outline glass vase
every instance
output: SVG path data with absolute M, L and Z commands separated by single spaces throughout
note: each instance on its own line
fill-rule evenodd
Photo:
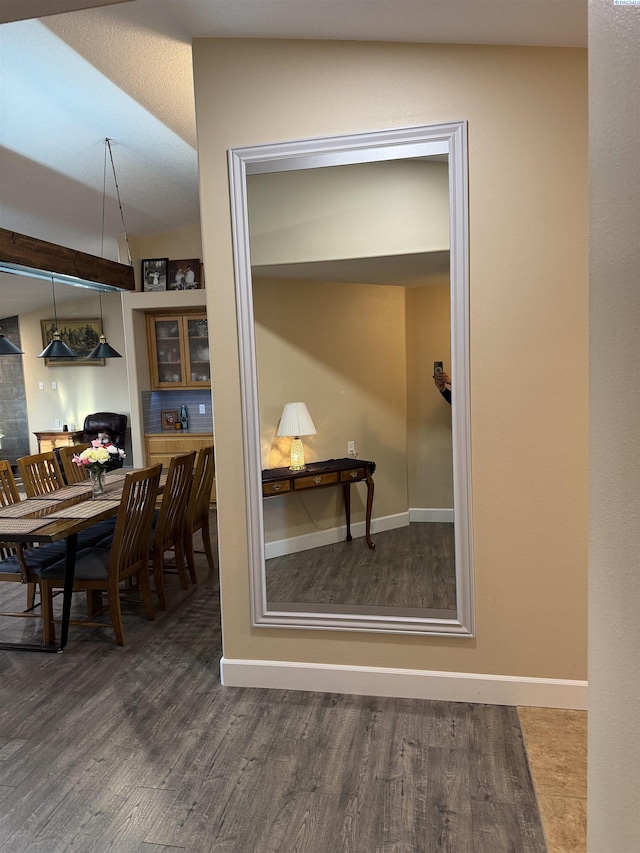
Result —
M 92 490 L 92 494 L 93 498 L 102 496 L 105 491 L 105 484 L 106 470 L 102 468 L 98 470 L 90 470 L 90 479 Z

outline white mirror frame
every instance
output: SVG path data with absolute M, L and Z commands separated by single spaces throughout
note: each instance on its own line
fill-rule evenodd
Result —
M 474 637 L 469 395 L 469 299 L 467 156 L 467 125 L 462 121 L 430 126 L 404 128 L 335 137 L 318 138 L 230 149 L 228 153 L 238 322 L 249 555 L 252 625 L 258 627 L 284 627 Z M 263 518 L 259 412 L 246 177 L 250 175 L 358 163 L 430 156 L 447 153 L 449 168 L 451 334 L 452 415 L 457 609 L 456 619 L 316 612 L 295 612 L 270 609 L 267 600 Z

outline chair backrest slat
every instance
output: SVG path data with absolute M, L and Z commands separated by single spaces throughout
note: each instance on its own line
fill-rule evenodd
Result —
M 171 459 L 154 534 L 154 548 L 161 552 L 168 550 L 174 546 L 178 538 L 182 536 L 185 513 L 194 475 L 194 466 L 196 451 L 191 452 Z
M 0 506 L 6 506 L 10 504 L 19 502 L 20 498 L 19 494 L 11 466 L 7 460 L 0 460 Z
M 185 521 L 185 527 L 192 533 L 200 529 L 208 516 L 212 487 L 215 474 L 214 450 L 213 446 L 199 449 L 193 481 L 186 512 Z
M 78 455 L 84 450 L 90 447 L 90 444 L 78 444 L 76 445 L 59 447 L 59 456 L 62 463 L 62 468 L 68 484 L 82 483 L 89 479 L 89 466 L 83 465 L 77 465 L 72 461 L 73 455 Z
M 16 460 L 25 491 L 28 497 L 36 497 L 50 493 L 64 487 L 64 482 L 60 467 L 53 451 L 49 451 L 41 453 L 22 457 Z
M 116 520 L 109 564 L 109 573 L 116 583 L 122 574 L 127 574 L 137 565 L 147 568 L 149 541 L 162 466 L 158 464 L 151 467 L 130 472 L 126 476 L 121 501 Z

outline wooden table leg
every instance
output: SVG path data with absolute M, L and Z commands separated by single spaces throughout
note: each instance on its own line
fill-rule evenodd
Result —
M 67 641 L 70 618 L 75 569 L 78 533 L 68 536 L 66 542 L 65 569 L 64 580 L 63 605 L 60 644 L 60 650 L 65 648 Z
M 352 541 L 352 536 L 350 530 L 350 482 L 343 485 L 344 502 L 345 508 L 346 522 L 347 532 L 346 541 Z
M 375 546 L 371 539 L 370 530 L 371 517 L 374 491 L 374 482 L 369 471 L 368 470 L 366 479 L 367 485 L 367 495 L 366 518 L 366 541 L 369 548 L 374 550 Z

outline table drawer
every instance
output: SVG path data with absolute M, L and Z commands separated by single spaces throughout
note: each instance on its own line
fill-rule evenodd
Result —
M 290 481 L 285 480 L 283 481 L 276 481 L 263 483 L 263 496 L 268 496 L 286 493 L 290 491 L 291 485 Z
M 340 473 L 340 480 L 342 483 L 351 482 L 355 482 L 367 479 L 366 478 L 366 468 L 362 467 L 363 468 L 356 468 L 347 470 Z
M 297 479 L 294 482 L 294 490 L 299 490 L 334 484 L 338 484 L 338 472 L 332 472 L 330 473 L 313 475 Z

